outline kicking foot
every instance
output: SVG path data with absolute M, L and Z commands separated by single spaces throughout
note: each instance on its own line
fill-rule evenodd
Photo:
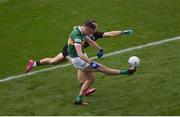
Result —
M 26 72 L 29 72 L 33 69 L 33 65 L 35 61 L 34 61 L 30 59 L 28 63 L 26 68 Z
M 94 88 L 88 88 L 85 93 L 84 96 L 87 96 L 95 92 L 97 90 Z
M 128 69 L 128 74 L 130 75 L 136 72 L 136 67 L 133 66 Z

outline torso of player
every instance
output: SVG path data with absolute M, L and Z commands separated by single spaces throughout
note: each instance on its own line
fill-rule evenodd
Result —
M 75 48 L 74 44 L 77 43 L 81 44 L 83 50 L 83 48 L 85 41 L 85 35 L 83 35 L 83 33 L 81 31 L 81 27 L 79 26 L 75 26 L 73 29 L 73 30 L 70 35 L 68 41 L 68 52 L 70 56 L 70 57 L 74 58 L 79 56 L 78 55 Z

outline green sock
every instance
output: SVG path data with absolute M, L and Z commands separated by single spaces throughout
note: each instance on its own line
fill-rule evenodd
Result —
M 127 75 L 128 74 L 128 70 L 120 70 L 120 74 L 123 75 Z
M 82 95 L 78 95 L 76 98 L 76 102 L 78 103 L 82 103 L 83 99 L 83 96 Z

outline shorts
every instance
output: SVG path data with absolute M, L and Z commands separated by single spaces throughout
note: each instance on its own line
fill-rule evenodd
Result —
M 62 50 L 62 55 L 65 57 L 69 55 L 67 48 L 68 48 L 68 45 L 65 45 Z
M 75 68 L 83 70 L 89 66 L 89 63 L 88 63 L 79 57 L 74 57 L 76 58 L 71 58 L 72 64 L 73 64 Z M 87 56 L 86 53 L 85 55 Z

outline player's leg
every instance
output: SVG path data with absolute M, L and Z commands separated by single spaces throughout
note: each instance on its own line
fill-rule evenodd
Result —
M 136 68 L 135 67 L 131 67 L 128 69 L 124 70 L 114 69 L 106 66 L 99 63 L 96 63 L 100 66 L 96 69 L 94 69 L 90 66 L 89 66 L 84 70 L 89 71 L 101 72 L 108 75 L 129 75 L 133 74 L 136 70 Z
M 63 62 L 67 59 L 65 59 L 62 53 L 59 53 L 58 55 L 52 58 L 46 58 L 42 59 L 39 61 L 37 61 L 37 65 L 55 65 L 59 63 Z
M 35 67 L 43 65 L 55 65 L 59 63 L 63 62 L 67 59 L 65 58 L 64 57 L 62 53 L 59 53 L 58 55 L 52 58 L 44 58 L 38 61 L 30 60 L 29 60 L 26 70 L 26 72 L 29 72 Z
M 84 72 L 87 79 L 86 80 L 83 84 L 81 88 L 81 90 L 79 94 L 82 95 L 84 95 L 86 91 L 89 87 L 94 81 L 94 76 L 92 72 L 88 72 L 82 71 Z
M 136 68 L 134 67 L 130 67 L 129 69 L 123 70 L 114 69 L 101 64 L 99 68 L 98 69 L 99 71 L 105 73 L 103 74 L 112 75 L 124 75 L 125 74 L 126 75 L 134 73 L 136 70 Z
M 89 64 L 85 62 L 85 61 L 78 57 L 74 58 L 71 58 L 71 63 L 77 68 L 82 70 L 78 70 L 77 75 L 77 77 L 81 85 L 83 85 L 83 84 L 86 80 L 86 75 L 84 71 L 83 70 L 87 67 L 88 67 Z M 94 92 L 95 92 L 96 89 L 95 88 L 91 88 L 89 87 L 86 92 L 85 95 L 86 96 Z
M 67 58 L 68 60 L 71 58 L 68 57 L 68 53 L 67 49 L 68 45 L 65 45 L 63 48 L 61 53 L 60 53 L 56 56 L 52 58 L 45 58 L 38 61 L 30 60 L 29 61 L 27 66 L 26 71 L 27 72 L 31 71 L 33 68 L 34 67 L 42 65 L 55 65 L 59 63 L 64 62 Z
M 65 55 L 67 56 L 63 55 L 68 62 L 71 63 L 72 63 L 71 58 L 69 55 Z
M 82 86 L 86 80 L 86 75 L 85 72 L 81 70 L 78 70 L 78 72 L 77 72 L 77 77 L 80 83 L 80 86 Z M 87 96 L 95 92 L 97 90 L 95 88 L 91 88 L 89 87 L 87 88 L 87 90 L 85 91 L 84 96 Z M 92 83 L 94 83 L 92 82 Z M 92 73 L 92 72 L 91 72 Z M 92 74 L 93 75 L 93 74 Z
M 79 68 L 77 72 L 77 77 L 82 87 L 83 84 L 86 80 L 86 76 L 84 71 L 83 70 L 79 70 Z
M 83 84 L 81 88 L 78 96 L 76 97 L 75 104 L 87 104 L 87 103 L 83 101 L 83 96 L 88 88 L 94 81 L 94 77 L 92 72 L 87 72 L 82 70 L 80 71 L 84 72 L 84 74 L 87 78 L 87 79 Z

